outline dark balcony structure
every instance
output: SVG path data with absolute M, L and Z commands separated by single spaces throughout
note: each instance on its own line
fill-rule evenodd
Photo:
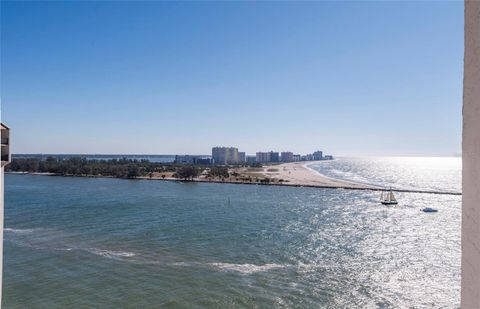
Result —
M 1 123 L 1 165 L 2 167 L 6 165 L 11 162 L 10 145 L 10 129 L 5 124 Z

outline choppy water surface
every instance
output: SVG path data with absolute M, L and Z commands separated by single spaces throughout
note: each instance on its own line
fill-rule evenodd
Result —
M 401 204 L 397 207 L 385 207 L 378 204 L 378 192 L 220 184 L 191 184 L 154 181 L 49 177 L 43 176 L 6 175 L 5 242 L 3 308 L 328 308 L 459 308 L 460 270 L 460 196 L 398 193 Z M 440 210 L 435 214 L 420 213 L 419 208 L 432 205 Z
M 377 158 L 343 158 L 336 160 L 310 164 L 309 166 L 324 175 L 333 178 L 347 180 L 384 187 L 389 187 L 401 189 L 424 190 L 428 190 L 444 192 L 461 192 L 461 157 L 379 157 Z

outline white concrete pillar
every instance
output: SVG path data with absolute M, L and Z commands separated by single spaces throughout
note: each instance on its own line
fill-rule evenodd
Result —
M 467 1 L 465 3 L 465 38 L 464 73 L 463 116 L 463 161 L 462 184 L 463 188 L 462 203 L 462 278 L 461 307 L 465 309 L 480 309 L 480 303 L 480 1 Z

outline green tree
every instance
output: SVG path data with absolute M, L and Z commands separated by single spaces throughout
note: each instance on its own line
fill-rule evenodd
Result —
M 177 177 L 186 181 L 189 180 L 193 180 L 194 177 L 198 176 L 199 172 L 198 168 L 189 165 L 185 165 L 178 168 L 176 172 Z
M 127 179 L 128 178 L 135 178 L 139 176 L 139 170 L 138 166 L 134 165 L 132 165 L 128 167 Z
M 208 174 L 211 177 L 229 177 L 228 169 L 227 167 L 219 166 L 212 166 Z

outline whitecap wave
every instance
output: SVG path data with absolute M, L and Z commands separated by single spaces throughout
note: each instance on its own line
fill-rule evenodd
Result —
M 278 269 L 286 267 L 285 265 L 277 264 L 273 263 L 261 265 L 249 264 L 241 264 L 221 263 L 209 263 L 208 265 L 216 269 L 223 271 L 234 271 L 239 272 L 244 274 L 248 274 L 268 271 L 274 269 Z
M 21 233 L 31 233 L 39 229 L 22 229 L 8 228 L 4 228 L 4 232 Z
M 169 264 L 173 266 L 189 267 L 201 265 L 200 263 L 196 262 L 176 262 Z
M 37 249 L 41 249 L 63 251 L 72 251 L 77 250 L 84 251 L 89 253 L 107 258 L 119 259 L 135 257 L 138 254 L 126 251 L 118 251 L 95 248 L 96 247 L 86 247 L 79 244 L 73 244 L 69 241 L 67 241 L 61 237 L 59 232 L 47 229 L 36 228 L 26 229 L 4 228 L 5 233 L 11 233 L 12 237 L 8 237 L 9 240 L 20 246 L 29 247 Z M 41 233 L 31 234 L 42 230 Z M 29 235 L 22 236 L 27 233 Z M 14 238 L 13 235 L 17 235 Z
M 95 248 L 88 248 L 87 251 L 93 254 L 108 258 L 127 258 L 136 256 L 136 254 L 132 252 L 123 251 L 119 251 L 107 250 Z

